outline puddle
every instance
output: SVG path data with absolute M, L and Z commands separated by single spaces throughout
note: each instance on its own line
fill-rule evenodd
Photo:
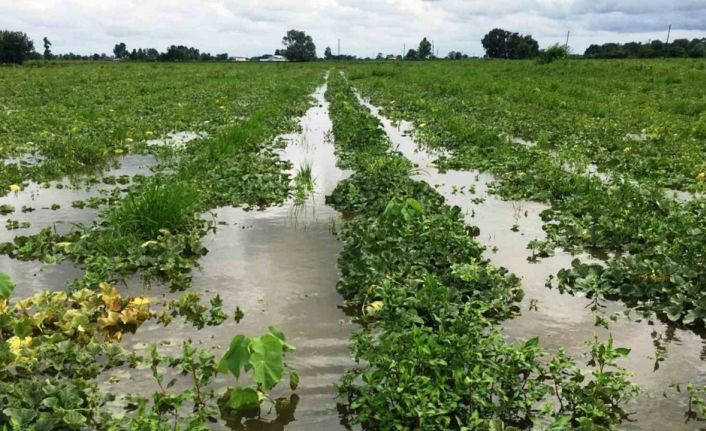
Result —
M 176 149 L 183 149 L 188 142 L 209 136 L 206 132 L 183 131 L 181 132 L 176 132 L 168 133 L 166 137 L 162 138 L 147 140 L 144 144 L 149 147 L 172 147 Z
M 67 233 L 77 224 L 88 224 L 97 218 L 100 209 L 87 206 L 81 208 L 72 206 L 72 202 L 81 201 L 85 203 L 92 198 L 108 197 L 114 188 L 124 189 L 128 185 L 98 183 L 90 185 L 74 185 L 68 180 L 52 183 L 49 187 L 33 182 L 18 192 L 8 194 L 0 198 L 0 205 L 14 208 L 13 212 L 0 215 L 0 242 L 11 242 L 17 236 L 24 236 L 36 234 L 46 227 L 50 227 L 61 233 Z M 9 274 L 17 285 L 15 296 L 23 296 L 47 289 L 61 290 L 65 287 L 65 283 L 80 276 L 82 272 L 69 263 L 64 263 L 57 265 L 45 265 L 39 262 L 22 262 L 0 255 L 0 272 Z M 102 174 L 101 178 L 141 175 L 151 175 L 150 167 L 157 163 L 152 155 L 128 155 L 118 159 L 119 167 L 108 170 Z M 28 222 L 30 227 L 8 230 L 6 227 L 9 221 Z
M 314 180 L 314 191 L 303 204 L 296 205 L 290 200 L 283 205 L 260 211 L 247 211 L 237 208 L 221 208 L 214 212 L 218 221 L 226 224 L 220 225 L 217 233 L 203 239 L 210 252 L 199 261 L 201 269 L 194 271 L 193 286 L 209 297 L 218 294 L 222 297 L 225 310 L 242 309 L 246 317 L 237 325 L 232 319 L 218 327 L 197 331 L 192 327 L 175 323 L 166 328 L 156 325 L 143 326 L 136 334 L 125 338 L 124 345 L 129 348 L 145 348 L 152 342 L 163 339 L 172 340 L 175 349 L 182 340 L 194 338 L 200 347 L 227 346 L 236 332 L 254 336 L 266 333 L 268 325 L 275 325 L 285 332 L 288 341 L 298 349 L 286 362 L 299 371 L 301 378 L 296 394 L 299 399 L 292 417 L 279 421 L 270 415 L 239 429 L 258 430 L 282 429 L 293 430 L 342 430 L 337 413 L 334 386 L 344 371 L 354 364 L 347 345 L 354 326 L 338 307 L 342 300 L 335 288 L 338 280 L 337 259 L 341 244 L 330 231 L 339 216 L 333 209 L 325 205 L 325 197 L 347 173 L 337 169 L 333 146 L 327 138 L 331 125 L 323 86 L 315 92 L 317 104 L 309 110 L 301 120 L 303 133 L 281 136 L 290 143 L 281 156 L 293 163 L 292 176 L 296 175 L 301 166 L 310 166 Z M 147 371 L 115 370 L 104 377 L 116 376 L 121 380 L 114 384 L 103 383 L 104 388 L 114 393 L 136 392 L 146 394 L 155 389 Z M 291 396 L 288 386 L 284 380 L 272 393 L 273 397 Z M 231 376 L 221 376 L 217 382 L 219 389 L 235 383 Z M 225 424 L 211 425 L 215 429 L 226 429 Z
M 627 410 L 635 414 L 631 417 L 638 422 L 623 424 L 622 429 L 639 430 L 694 430 L 694 423 L 684 423 L 685 404 L 680 400 L 663 398 L 662 394 L 672 382 L 706 383 L 706 366 L 702 359 L 706 346 L 700 337 L 689 331 L 676 330 L 661 323 L 636 322 L 623 317 L 610 325 L 610 331 L 594 326 L 595 317 L 589 308 L 590 300 L 579 296 L 563 295 L 556 290 L 546 288 L 545 281 L 549 275 L 554 275 L 562 268 L 569 267 L 574 256 L 558 250 L 555 256 L 532 263 L 527 260 L 532 252 L 525 247 L 532 239 L 545 239 L 540 214 L 548 206 L 534 202 L 519 202 L 503 201 L 488 193 L 488 185 L 493 179 L 492 175 L 470 171 L 448 171 L 442 174 L 432 166 L 436 156 L 420 148 L 411 137 L 411 124 L 407 122 L 396 124 L 381 116 L 378 109 L 367 102 L 363 102 L 381 121 L 394 146 L 421 169 L 416 177 L 434 186 L 446 199 L 450 205 L 457 205 L 465 211 L 467 223 L 480 227 L 480 236 L 476 239 L 488 248 L 485 255 L 497 266 L 504 266 L 521 278 L 525 296 L 522 306 L 522 316 L 504 323 L 503 331 L 509 339 L 526 339 L 537 336 L 544 347 L 554 351 L 562 347 L 571 355 L 578 358 L 587 350 L 586 344 L 596 333 L 603 341 L 612 333 L 616 345 L 630 347 L 633 351 L 623 365 L 634 374 L 633 381 L 645 391 Z M 604 311 L 607 316 L 624 310 L 620 303 L 608 302 Z M 655 371 L 655 357 L 657 349 L 663 349 L 664 359 Z M 537 311 L 530 311 L 531 300 L 537 300 Z M 510 229 L 517 224 L 517 233 Z M 472 202 L 481 197 L 482 201 Z
M 643 142 L 647 140 L 648 136 L 645 132 L 642 132 L 638 133 L 629 133 L 625 135 L 625 138 L 632 141 L 639 142 Z

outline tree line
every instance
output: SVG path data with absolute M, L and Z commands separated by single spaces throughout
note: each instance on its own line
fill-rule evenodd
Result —
M 25 33 L 2 30 L 0 34 L 0 63 L 15 63 L 20 64 L 25 61 L 42 59 L 49 60 L 106 60 L 111 59 L 141 61 L 226 61 L 230 58 L 227 53 L 212 55 L 196 48 L 179 45 L 171 45 L 163 53 L 154 48 L 140 48 L 129 50 L 123 41 L 113 47 L 113 58 L 105 54 L 96 54 L 84 56 L 71 53 L 56 55 L 51 52 L 52 44 L 47 37 L 43 37 L 44 54 L 36 53 L 33 42 Z M 605 58 L 706 57 L 706 38 L 700 39 L 677 39 L 668 44 L 657 40 L 646 43 L 632 42 L 623 44 L 617 43 L 594 44 L 588 47 L 584 53 L 584 58 Z M 531 36 L 496 28 L 485 34 L 481 41 L 486 58 L 509 59 L 537 59 L 540 64 L 568 57 L 568 47 L 556 44 L 546 49 L 540 50 L 539 43 Z M 316 47 L 311 36 L 302 31 L 289 30 L 282 39 L 283 48 L 275 50 L 275 54 L 283 57 L 290 61 L 310 61 L 317 60 Z M 431 42 L 425 37 L 419 43 L 416 49 L 409 49 L 404 56 L 378 54 L 377 60 L 387 59 L 428 60 L 437 58 Z M 353 60 L 358 58 L 351 55 L 334 55 L 328 46 L 324 51 L 324 60 Z M 463 59 L 469 56 L 457 51 L 450 51 L 446 59 Z M 267 55 L 250 58 L 254 60 L 266 59 L 273 56 Z
M 659 40 L 655 40 L 648 43 L 632 42 L 623 44 L 617 43 L 606 43 L 601 45 L 593 44 L 588 47 L 584 53 L 584 57 L 591 58 L 613 59 L 616 58 L 645 58 L 668 57 L 683 57 L 702 58 L 706 57 L 706 38 L 699 39 L 695 38 L 691 40 L 685 39 L 676 39 L 669 43 L 665 43 Z
M 154 48 L 140 48 L 129 50 L 124 41 L 114 45 L 112 58 L 106 54 L 78 55 L 72 53 L 56 55 L 51 52 L 52 44 L 47 37 L 42 38 L 44 50 L 43 55 L 35 51 L 34 43 L 25 32 L 0 30 L 0 64 L 21 64 L 28 60 L 107 60 L 111 59 L 141 61 L 226 61 L 230 58 L 227 53 L 212 55 L 207 52 L 202 52 L 197 48 L 180 45 L 171 45 L 163 53 Z M 291 61 L 307 61 L 316 60 L 316 48 L 311 36 L 302 31 L 291 30 L 282 38 L 283 49 L 277 49 L 274 55 L 281 55 Z M 267 56 L 254 57 L 256 60 Z

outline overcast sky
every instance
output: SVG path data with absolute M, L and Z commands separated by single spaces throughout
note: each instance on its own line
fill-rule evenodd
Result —
M 41 52 L 41 40 L 45 35 L 52 41 L 54 53 L 111 53 L 115 42 L 125 42 L 129 48 L 153 47 L 163 50 L 170 44 L 190 45 L 213 54 L 224 52 L 234 55 L 251 56 L 272 52 L 281 46 L 281 38 L 287 30 L 293 28 L 305 31 L 313 36 L 319 56 L 327 45 L 336 53 L 337 39 L 341 38 L 341 52 L 364 57 L 384 53 L 402 53 L 403 47 L 415 47 L 424 35 L 433 41 L 441 56 L 453 50 L 475 55 L 483 55 L 480 40 L 485 33 L 496 27 L 533 35 L 542 47 L 565 40 L 567 30 L 571 31 L 570 45 L 574 52 L 582 52 L 591 43 L 661 40 L 665 40 L 668 24 L 672 23 L 672 38 L 706 37 L 706 0 L 294 0 L 0 0 L 0 28 L 25 32 L 34 39 L 37 50 Z

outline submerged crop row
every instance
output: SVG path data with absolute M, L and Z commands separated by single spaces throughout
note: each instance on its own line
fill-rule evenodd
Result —
M 558 275 L 560 288 L 619 298 L 627 303 L 682 323 L 701 326 L 706 318 L 706 248 L 706 204 L 701 194 L 706 186 L 704 136 L 700 128 L 705 118 L 699 92 L 692 87 L 700 78 L 701 63 L 652 61 L 611 64 L 581 62 L 518 68 L 513 65 L 469 63 L 444 67 L 444 80 L 433 78 L 443 72 L 434 66 L 423 68 L 416 65 L 387 66 L 381 70 L 369 70 L 362 66 L 350 66 L 349 75 L 361 90 L 394 117 L 414 121 L 418 138 L 427 145 L 451 152 L 439 161 L 442 166 L 458 169 L 478 169 L 496 174 L 495 192 L 506 198 L 540 200 L 553 206 L 542 214 L 548 241 L 528 244 L 537 254 L 547 256 L 558 246 L 573 251 L 615 251 L 617 256 L 605 265 L 591 265 L 577 261 Z M 665 186 L 698 192 L 689 199 L 674 199 Z M 536 140 L 535 144 L 518 144 L 511 136 Z M 593 165 L 606 174 L 592 176 Z M 489 72 L 498 73 L 490 79 Z
M 345 216 L 340 234 L 344 245 L 339 261 L 342 274 L 338 289 L 347 299 L 358 306 L 363 329 L 354 335 L 352 347 L 360 366 L 346 372 L 339 387 L 347 420 L 366 429 L 523 429 L 531 426 L 535 429 L 610 429 L 627 417 L 622 405 L 636 393 L 625 372 L 613 365 L 616 358 L 626 355 L 628 350 L 595 341 L 590 354 L 591 369 L 586 371 L 563 353 L 551 357 L 534 338 L 520 345 L 504 341 L 497 324 L 515 314 L 522 294 L 518 280 L 502 268 L 495 268 L 481 255 L 483 248 L 473 240 L 473 229 L 465 224 L 460 208 L 446 206 L 443 198 L 430 185 L 410 178 L 413 167 L 409 161 L 389 148 L 389 142 L 377 119 L 358 102 L 349 83 L 337 73 L 332 73 L 328 90 L 338 164 L 356 172 L 338 185 L 328 201 Z
M 207 251 L 201 243 L 202 236 L 216 224 L 203 218 L 204 212 L 220 206 L 264 207 L 283 202 L 290 194 L 289 164 L 280 159 L 277 150 L 282 144 L 275 137 L 296 128 L 295 121 L 312 102 L 309 95 L 321 78 L 321 72 L 312 68 L 289 69 L 291 80 L 260 79 L 234 102 L 249 106 L 245 119 L 211 130 L 210 136 L 191 142 L 153 176 L 135 181 L 123 198 L 112 201 L 101 212 L 98 220 L 87 226 L 79 225 L 66 235 L 48 228 L 35 235 L 19 237 L 1 246 L 2 252 L 19 259 L 38 259 L 52 264 L 68 258 L 85 272 L 65 290 L 45 291 L 26 298 L 14 298 L 12 280 L 0 273 L 0 427 L 14 429 L 206 430 L 218 417 L 236 425 L 247 415 L 256 414 L 267 394 L 288 372 L 292 389 L 298 386 L 298 374 L 287 368 L 283 357 L 293 349 L 276 327 L 260 337 L 236 336 L 219 362 L 216 352 L 184 342 L 179 355 L 161 354 L 158 339 L 147 356 L 123 348 L 118 342 L 149 320 L 168 325 L 176 317 L 199 329 L 220 324 L 230 317 L 239 320 L 243 315 L 225 313 L 218 295 L 205 306 L 197 293 L 187 292 L 177 299 L 158 304 L 144 296 L 123 296 L 115 286 L 128 281 L 134 275 L 158 280 L 176 289 L 190 288 L 190 270 Z M 98 376 L 117 367 L 148 368 L 156 382 L 153 396 L 119 394 L 127 413 L 116 414 L 107 404 L 117 397 L 104 391 L 97 383 Z M 213 388 L 216 374 L 231 374 L 237 379 L 249 373 L 253 384 L 231 386 L 224 392 Z M 270 400 L 278 411 L 286 401 Z M 168 120 L 159 126 L 168 131 L 173 126 Z
M 182 290 L 189 285 L 189 269 L 205 251 L 199 239 L 215 225 L 200 215 L 219 206 L 237 206 L 262 207 L 282 202 L 290 194 L 287 164 L 279 159 L 275 137 L 296 127 L 294 120 L 302 114 L 311 102 L 308 96 L 320 76 L 317 70 L 300 69 L 295 79 L 252 90 L 268 96 L 250 110 L 247 118 L 224 128 L 214 135 L 194 141 L 176 155 L 176 160 L 152 177 L 144 179 L 132 187 L 124 198 L 103 210 L 99 220 L 88 226 L 80 225 L 68 234 L 60 235 L 49 227 L 36 235 L 16 237 L 13 243 L 0 244 L 0 252 L 19 259 L 38 259 L 54 263 L 68 259 L 86 268 L 83 277 L 73 283 L 74 287 L 96 288 L 100 282 L 117 283 L 138 272 L 147 280 L 158 279 Z

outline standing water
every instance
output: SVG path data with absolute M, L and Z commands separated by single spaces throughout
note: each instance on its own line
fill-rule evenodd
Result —
M 361 99 L 362 103 L 380 119 L 386 132 L 396 148 L 422 170 L 415 176 L 435 187 L 446 199 L 448 204 L 458 206 L 465 211 L 467 223 L 477 225 L 481 234 L 478 241 L 487 247 L 486 256 L 494 265 L 506 267 L 521 279 L 525 297 L 522 306 L 523 315 L 505 323 L 503 330 L 508 338 L 524 340 L 537 336 L 544 347 L 554 351 L 563 348 L 571 355 L 579 359 L 581 354 L 588 351 L 586 344 L 596 336 L 605 341 L 611 334 L 617 346 L 629 347 L 631 352 L 628 358 L 621 364 L 634 373 L 633 381 L 644 391 L 626 410 L 632 413 L 633 422 L 624 424 L 622 429 L 639 430 L 688 430 L 699 429 L 692 423 L 685 423 L 686 402 L 673 394 L 671 398 L 664 398 L 663 393 L 674 382 L 702 384 L 706 382 L 706 366 L 702 357 L 706 351 L 704 340 L 693 332 L 676 329 L 659 322 L 629 320 L 623 317 L 611 323 L 608 330 L 594 325 L 596 316 L 590 307 L 592 302 L 584 297 L 560 294 L 556 289 L 549 289 L 544 285 L 548 277 L 557 273 L 560 269 L 570 267 L 574 256 L 560 250 L 552 257 L 533 263 L 527 259 L 530 254 L 525 245 L 533 239 L 545 239 L 540 213 L 549 207 L 541 203 L 525 201 L 504 201 L 488 193 L 489 184 L 493 181 L 492 175 L 471 171 L 454 171 L 440 172 L 432 165 L 437 156 L 419 147 L 411 137 L 412 125 L 406 121 L 396 125 L 380 114 L 379 109 Z M 607 314 L 621 313 L 626 310 L 619 303 L 607 301 L 603 312 Z M 580 256 L 588 261 L 589 256 Z
M 283 205 L 260 211 L 247 211 L 237 208 L 221 208 L 214 212 L 220 225 L 217 232 L 203 240 L 209 252 L 200 262 L 201 267 L 193 276 L 193 286 L 204 293 L 204 297 L 221 296 L 225 310 L 241 309 L 246 316 L 239 324 L 230 319 L 222 325 L 197 331 L 191 326 L 174 322 L 167 329 L 157 324 L 145 325 L 134 335 L 123 340 L 127 347 L 145 351 L 153 340 L 166 339 L 171 341 L 171 346 L 160 350 L 178 349 L 182 341 L 192 338 L 198 347 L 222 347 L 214 351 L 220 355 L 236 333 L 256 336 L 266 333 L 269 325 L 277 326 L 285 333 L 288 342 L 296 347 L 296 351 L 287 357 L 286 362 L 299 371 L 301 379 L 296 394 L 296 409 L 276 417 L 274 413 L 242 425 L 230 424 L 234 429 L 261 430 L 279 429 L 296 430 L 331 430 L 342 429 L 335 406 L 335 384 L 345 370 L 354 364 L 347 344 L 354 326 L 338 307 L 342 300 L 335 287 L 338 279 L 337 262 L 340 244 L 331 231 L 340 215 L 325 204 L 325 197 L 346 174 L 337 168 L 332 144 L 328 139 L 331 127 L 324 85 L 313 94 L 317 102 L 301 119 L 302 132 L 281 137 L 288 143 L 281 157 L 293 164 L 292 177 L 307 170 L 314 184 L 312 192 L 303 200 L 290 200 Z M 113 384 L 105 383 L 106 389 L 114 393 L 132 392 L 149 393 L 155 389 L 147 369 L 129 373 L 119 370 L 106 377 L 120 380 Z M 272 398 L 289 397 L 291 392 L 284 382 L 271 392 Z M 219 386 L 233 385 L 233 376 L 225 376 L 218 381 Z

